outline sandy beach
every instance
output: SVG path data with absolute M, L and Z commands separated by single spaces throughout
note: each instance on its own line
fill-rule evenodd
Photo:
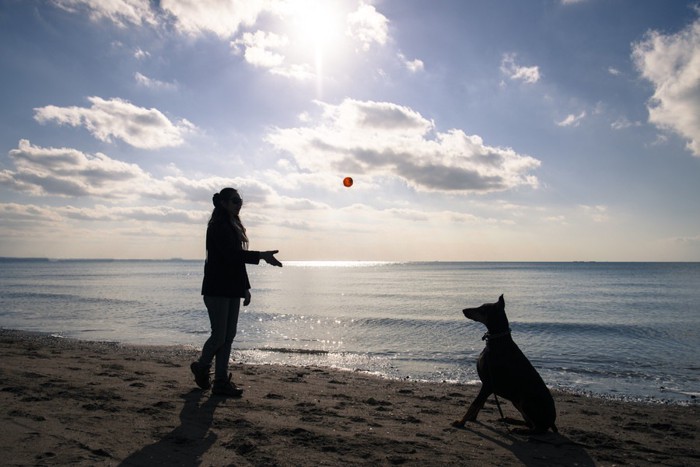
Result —
M 0 329 L 0 394 L 3 430 L 0 439 L 3 465 L 201 465 L 205 466 L 386 465 L 525 465 L 530 466 L 575 465 L 700 465 L 698 405 L 674 406 L 616 402 L 558 392 L 554 393 L 558 414 L 559 434 L 528 436 L 517 432 L 518 426 L 502 422 L 494 401 L 490 399 L 477 421 L 461 429 L 453 428 L 450 422 L 461 417 L 479 389 L 475 386 L 387 380 L 360 372 L 339 371 L 323 368 L 233 364 L 234 381 L 246 391 L 241 399 L 225 399 L 197 389 L 188 368 L 198 351 L 179 347 L 139 347 L 100 342 L 86 342 Z M 521 418 L 509 402 L 501 402 L 506 417 Z

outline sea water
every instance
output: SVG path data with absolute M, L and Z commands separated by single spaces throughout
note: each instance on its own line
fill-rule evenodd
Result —
M 447 262 L 421 263 L 345 262 L 286 262 L 284 267 L 248 266 L 254 300 L 242 310 L 232 358 L 238 362 L 325 366 L 371 372 L 388 377 L 439 382 L 478 383 L 475 362 L 483 347 L 484 325 L 467 320 L 460 310 L 495 301 L 503 293 L 514 339 L 551 388 L 613 398 L 695 404 L 700 391 L 700 263 L 501 263 Z M 209 321 L 200 293 L 203 265 L 201 261 L 144 261 L 28 260 L 0 259 L 0 328 L 46 332 L 65 337 L 136 344 L 169 344 L 201 347 L 209 333 Z

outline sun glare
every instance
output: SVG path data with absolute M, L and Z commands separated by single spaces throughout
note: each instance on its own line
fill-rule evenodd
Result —
M 324 72 L 324 58 L 333 52 L 344 32 L 344 23 L 342 19 L 342 13 L 335 7 L 337 3 L 327 0 L 299 0 L 294 3 L 294 24 L 295 30 L 294 39 L 297 49 L 313 61 L 317 82 L 318 92 L 321 92 L 322 79 Z
M 321 45 L 330 43 L 337 39 L 338 36 L 343 33 L 343 26 L 340 13 L 334 6 L 336 2 L 325 0 L 299 0 L 294 3 L 295 16 L 297 27 L 297 31 L 301 39 L 309 43 L 316 45 Z
M 299 29 L 300 35 L 315 46 L 321 48 L 326 44 L 331 42 L 337 30 L 336 25 L 333 20 L 333 11 L 328 7 L 329 3 L 320 1 L 307 1 L 302 3 L 299 9 Z

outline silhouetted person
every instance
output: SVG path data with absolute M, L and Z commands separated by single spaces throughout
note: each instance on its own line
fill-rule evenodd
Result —
M 211 324 L 211 334 L 204 345 L 199 360 L 191 363 L 191 370 L 195 377 L 196 384 L 203 389 L 212 388 L 212 394 L 237 397 L 243 393 L 231 380 L 228 367 L 232 343 L 236 334 L 241 298 L 245 307 L 251 301 L 250 286 L 245 264 L 258 264 L 261 259 L 274 266 L 283 266 L 274 256 L 278 251 L 249 251 L 246 230 L 241 222 L 239 215 L 242 205 L 242 199 L 234 188 L 225 188 L 213 195 L 214 208 L 206 231 L 206 257 L 202 293 Z M 210 381 L 210 366 L 216 359 L 213 385 Z

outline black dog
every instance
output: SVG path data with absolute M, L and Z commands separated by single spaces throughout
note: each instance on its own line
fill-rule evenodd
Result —
M 469 319 L 485 324 L 488 331 L 481 340 L 486 340 L 486 346 L 478 358 L 477 367 L 482 386 L 478 395 L 462 419 L 452 424 L 457 427 L 464 427 L 466 421 L 476 421 L 478 413 L 483 407 L 488 397 L 493 393 L 512 402 L 522 415 L 532 433 L 545 433 L 549 428 L 558 433 L 555 423 L 556 415 L 555 405 L 550 392 L 536 370 L 512 339 L 508 320 L 505 313 L 505 303 L 502 294 L 497 302 L 463 310 L 464 315 Z

